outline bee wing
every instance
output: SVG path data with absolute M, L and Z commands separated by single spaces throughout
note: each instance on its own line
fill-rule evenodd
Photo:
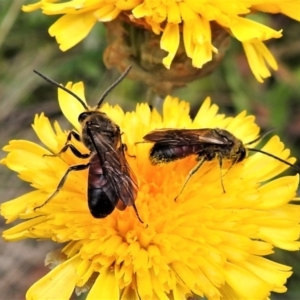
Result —
M 113 203 L 118 209 L 123 210 L 128 206 L 133 205 L 135 200 L 137 196 L 138 188 L 137 184 L 137 180 L 134 174 L 130 168 L 126 160 L 122 143 L 120 137 L 120 146 L 118 149 L 114 149 L 108 142 L 100 133 L 96 131 L 92 131 L 91 134 L 95 142 L 96 151 L 100 161 L 104 176 L 113 190 L 117 197 Z
M 105 153 L 105 162 L 103 166 L 103 171 L 109 183 L 118 197 L 123 203 L 116 203 L 117 208 L 123 210 L 127 206 L 133 205 L 136 198 L 138 190 L 137 181 L 126 160 L 124 154 L 123 149 L 117 151 L 109 152 Z
M 120 160 L 123 177 L 121 177 L 122 181 L 122 189 L 120 194 L 119 195 L 120 199 L 127 205 L 133 205 L 136 198 L 137 197 L 138 189 L 137 179 L 134 173 L 131 169 L 125 157 L 124 148 L 123 144 L 122 143 L 120 139 L 120 142 L 121 145 L 118 150 L 119 158 Z
M 224 145 L 227 143 L 223 140 L 219 138 L 221 137 L 216 133 L 214 129 L 202 128 L 204 129 L 163 129 L 155 130 L 149 133 L 142 138 L 145 140 L 151 142 L 158 143 L 162 146 L 165 145 L 169 146 L 176 145 L 174 146 L 187 145 L 195 145 L 201 143 Z

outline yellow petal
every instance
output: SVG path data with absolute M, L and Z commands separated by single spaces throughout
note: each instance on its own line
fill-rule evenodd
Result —
M 46 152 L 44 148 L 43 148 L 37 144 L 28 141 L 16 140 L 12 140 L 9 144 L 2 149 L 5 151 L 9 151 L 12 153 L 9 153 L 5 160 L 5 164 L 11 169 L 19 173 L 23 172 L 27 170 L 32 170 L 30 169 L 39 170 L 45 168 L 45 165 L 43 161 L 43 156 Z
M 63 113 L 68 120 L 79 133 L 81 130 L 81 126 L 78 121 L 79 114 L 85 111 L 85 109 L 81 103 L 72 95 L 68 93 L 61 89 L 58 89 L 58 98 L 60 107 Z M 84 93 L 84 87 L 82 82 L 77 82 L 79 83 L 72 84 L 72 82 L 68 82 L 70 83 L 67 83 L 66 88 L 70 90 L 78 96 L 83 102 L 86 106 L 87 106 Z
M 140 300 L 140 298 L 136 290 L 131 288 L 131 286 L 129 286 L 125 288 L 121 296 L 121 300 Z
M 264 3 L 255 5 L 254 3 L 253 8 L 256 10 L 274 14 L 277 13 L 281 13 L 285 15 L 298 21 L 300 21 L 300 2 L 299 0 L 285 1 L 275 1 L 271 0 L 273 1 L 264 1 Z
M 133 14 L 135 18 L 140 18 L 144 17 L 151 16 L 152 12 L 152 10 L 146 5 L 148 4 L 144 2 L 134 8 L 132 11 Z
M 26 212 L 27 208 L 30 208 L 32 205 L 32 203 L 40 202 L 41 198 L 45 198 L 44 194 L 39 191 L 34 191 L 23 195 L 19 197 L 1 204 L 0 208 L 0 212 L 2 216 L 6 219 L 7 219 L 6 224 L 10 223 L 17 219 L 21 213 Z
M 230 29 L 232 33 L 239 41 L 244 42 L 248 42 L 254 39 L 257 39 L 261 41 L 267 40 L 273 38 L 280 38 L 282 35 L 281 31 L 276 31 L 266 26 L 251 20 L 240 17 L 237 17 L 232 19 L 232 24 L 230 27 Z
M 41 8 L 42 4 L 42 1 L 40 1 L 38 2 L 33 4 L 25 5 L 22 6 L 22 11 L 27 12 L 31 12 L 36 10 L 40 8 Z
M 171 5 L 167 7 L 167 14 L 166 14 L 168 19 L 166 20 L 170 23 L 177 24 L 181 23 L 181 16 L 179 8 L 177 4 L 173 5 Z
M 120 14 L 121 10 L 114 5 L 113 4 L 111 5 L 105 5 L 99 9 L 94 12 L 94 16 L 96 17 L 99 22 L 108 22 L 113 20 Z
M 160 43 L 161 48 L 169 53 L 163 60 L 163 64 L 168 68 L 170 68 L 172 62 L 177 52 L 177 50 L 179 46 L 180 39 L 179 28 L 177 24 L 172 24 L 168 23 L 163 33 Z
M 61 3 L 56 3 L 59 1 L 55 0 L 47 1 L 49 0 L 45 1 L 44 2 L 42 6 L 43 12 L 44 14 L 48 14 L 51 15 L 58 14 L 79 13 L 80 13 L 84 12 L 83 8 L 84 8 L 86 3 L 87 5 L 89 1 L 81 0 L 73 0 Z
M 106 269 L 101 272 L 97 278 L 86 299 L 86 300 L 113 299 L 119 299 L 120 297 L 120 293 L 118 285 L 113 271 L 109 269 Z
M 47 220 L 47 216 L 40 216 L 25 221 L 11 228 L 4 231 L 2 235 L 4 240 L 11 241 L 16 241 L 21 240 L 27 238 L 37 238 L 37 236 L 34 232 L 33 227 L 43 223 Z
M 134 8 L 142 2 L 139 0 L 118 0 L 115 5 L 121 10 L 130 10 Z
M 261 41 L 257 40 L 247 42 L 243 42 L 243 47 L 246 54 L 249 65 L 254 75 L 259 82 L 263 82 L 263 79 L 269 77 L 271 74 L 266 64 L 270 65 L 275 71 L 278 68 L 277 63 L 275 59 L 271 53 L 267 48 Z
M 260 194 L 261 192 L 260 203 L 256 207 L 259 209 L 269 209 L 276 208 L 280 206 L 289 202 L 289 200 L 295 197 L 295 189 L 300 183 L 296 175 L 293 179 L 290 177 L 285 177 L 276 179 L 266 184 L 259 188 Z M 268 200 L 271 198 L 273 201 Z
M 40 116 L 36 115 L 34 119 L 34 123 L 32 126 L 38 137 L 44 144 L 49 149 L 54 153 L 56 153 L 61 150 L 59 149 L 58 148 L 58 144 L 57 137 L 54 133 L 53 129 L 50 123 L 48 118 L 43 115 L 45 114 L 41 114 Z M 46 153 L 45 150 L 43 154 L 49 154 L 51 153 Z
M 238 296 L 237 300 L 238 299 L 250 300 L 257 299 L 266 299 L 269 295 L 268 291 L 272 289 L 272 284 L 265 282 L 249 272 L 242 268 L 230 263 L 228 263 L 225 270 L 225 274 L 226 280 L 230 287 L 235 291 Z
M 58 299 L 62 300 L 66 299 L 66 300 L 70 299 L 72 293 L 74 289 L 77 276 L 76 272 L 76 268 L 80 260 L 79 260 L 78 256 L 74 256 L 58 266 L 52 270 L 45 276 L 30 287 L 26 294 L 26 300 L 41 300 L 39 299 L 47 300 Z
M 61 51 L 66 51 L 74 46 L 87 36 L 97 21 L 96 17 L 89 13 L 84 13 L 79 15 L 64 15 L 53 24 L 49 29 L 49 34 L 56 38 L 58 45 L 59 43 Z

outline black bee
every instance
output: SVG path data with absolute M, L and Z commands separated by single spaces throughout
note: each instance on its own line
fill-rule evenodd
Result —
M 37 208 L 42 207 L 56 195 L 64 185 L 68 175 L 72 171 L 79 171 L 89 168 L 88 179 L 88 189 L 87 194 L 89 210 L 95 218 L 104 218 L 113 212 L 115 207 L 120 210 L 124 210 L 127 206 L 133 206 L 137 216 L 141 222 L 135 203 L 138 192 L 137 180 L 128 163 L 125 157 L 125 153 L 126 145 L 122 143 L 121 132 L 119 126 L 112 121 L 105 113 L 98 111 L 108 93 L 127 75 L 132 67 L 128 67 L 118 80 L 109 87 L 100 98 L 97 105 L 94 109 L 90 110 L 82 100 L 74 93 L 63 86 L 34 70 L 35 73 L 54 85 L 70 94 L 81 103 L 86 111 L 82 112 L 77 119 L 81 125 L 82 129 L 81 135 L 74 131 L 72 131 L 68 134 L 66 143 L 59 153 L 49 156 L 59 156 L 66 151 L 70 149 L 74 155 L 80 158 L 90 158 L 89 163 L 76 165 L 69 167 L 59 183 L 55 192 L 47 199 L 45 203 Z M 82 154 L 75 146 L 70 143 L 72 138 L 82 142 L 91 152 L 87 154 Z
M 153 165 L 171 162 L 192 155 L 196 155 L 197 164 L 189 173 L 184 183 L 180 192 L 176 198 L 180 195 L 191 177 L 206 161 L 218 160 L 220 168 L 221 170 L 224 159 L 231 161 L 231 165 L 233 165 L 244 160 L 247 155 L 247 151 L 259 152 L 274 158 L 292 167 L 300 173 L 300 169 L 292 164 L 270 153 L 258 149 L 245 147 L 258 141 L 260 137 L 253 141 L 247 144 L 243 144 L 242 141 L 237 138 L 225 129 L 218 129 L 205 128 L 201 129 L 161 129 L 152 131 L 143 137 L 145 141 L 154 143 L 153 147 L 151 148 L 149 158 Z M 221 182 L 224 193 L 225 191 L 222 179 L 221 176 Z

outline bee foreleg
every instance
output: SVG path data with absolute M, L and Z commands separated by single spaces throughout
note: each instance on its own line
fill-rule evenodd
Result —
M 66 144 L 57 154 L 53 154 L 47 155 L 49 154 L 44 154 L 43 157 L 47 156 L 50 157 L 57 157 L 61 155 L 61 154 L 65 152 L 69 149 L 70 149 L 75 156 L 79 158 L 86 159 L 84 158 L 88 158 L 92 155 L 90 153 L 82 154 L 74 145 L 70 144 Z

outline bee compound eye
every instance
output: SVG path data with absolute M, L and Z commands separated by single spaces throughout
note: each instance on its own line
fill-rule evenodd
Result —
M 78 120 L 80 124 L 81 123 L 85 120 L 86 120 L 86 118 L 91 114 L 88 112 L 84 112 L 82 113 L 78 116 Z
M 238 157 L 237 163 L 238 162 L 240 162 L 244 160 L 246 156 L 246 149 L 243 147 L 241 147 L 237 153 Z

